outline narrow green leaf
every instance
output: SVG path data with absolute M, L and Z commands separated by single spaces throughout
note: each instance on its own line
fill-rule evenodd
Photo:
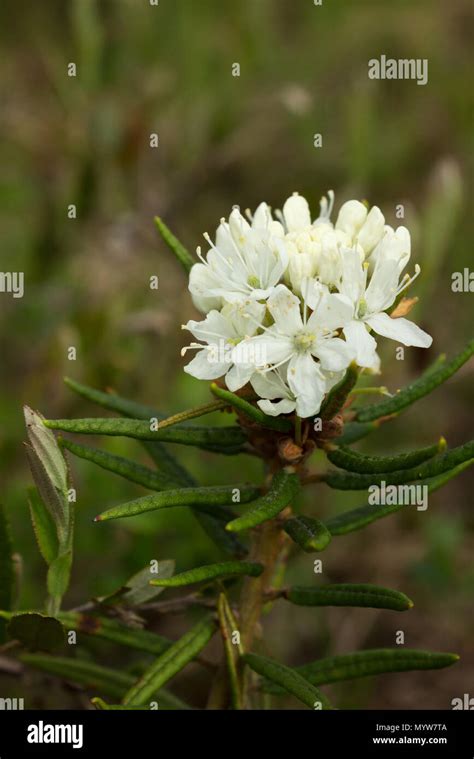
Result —
M 284 432 L 291 431 L 293 426 L 290 420 L 281 417 L 272 417 L 267 415 L 257 407 L 235 394 L 220 387 L 215 383 L 211 383 L 211 391 L 216 397 L 225 402 L 225 404 L 230 406 L 261 426 L 266 428 Z
M 113 394 L 102 392 L 66 378 L 65 382 L 71 389 L 83 397 L 99 405 L 128 417 L 146 419 L 156 418 L 161 421 L 166 417 L 154 409 L 134 402 Z M 184 487 L 194 486 L 198 484 L 191 475 L 176 459 L 162 442 L 140 441 L 162 474 L 177 482 Z M 246 551 L 244 546 L 232 535 L 227 532 L 221 520 L 207 513 L 194 512 L 194 516 L 211 540 L 228 555 L 239 557 L 245 555 Z
M 392 505 L 367 505 L 351 510 L 344 512 L 326 520 L 326 525 L 333 536 L 343 535 L 362 528 L 371 523 L 407 507 L 407 503 L 404 498 L 401 503 Z M 451 479 L 458 475 L 468 467 L 474 463 L 474 459 L 471 459 L 439 476 L 419 482 L 418 485 L 422 486 L 427 485 L 429 494 L 443 486 Z
M 328 545 L 331 539 L 331 534 L 325 524 L 314 518 L 302 515 L 285 521 L 284 529 L 294 542 L 298 544 L 303 550 L 309 553 L 324 550 Z
M 59 492 L 63 493 L 67 492 L 68 486 L 68 475 L 67 466 L 53 433 L 43 425 L 44 418 L 39 414 L 25 405 L 24 409 L 25 421 L 29 440 L 32 447 L 40 461 L 51 483 Z
M 316 686 L 392 672 L 438 669 L 450 666 L 458 661 L 459 657 L 455 654 L 431 652 L 426 651 L 400 648 L 401 649 L 370 649 L 353 653 L 334 656 L 325 658 L 297 667 L 296 671 L 311 683 Z M 285 690 L 271 683 L 266 683 L 263 688 L 269 692 L 283 694 Z
M 372 474 L 377 473 L 391 472 L 410 468 L 430 459 L 437 454 L 443 452 L 446 448 L 446 441 L 442 437 L 437 444 L 409 452 L 392 456 L 376 456 L 363 454 L 344 447 L 329 448 L 326 452 L 328 460 L 334 465 L 351 472 Z
M 146 711 L 150 708 L 146 706 L 126 706 L 119 704 L 109 704 L 104 701 L 99 697 L 95 697 L 91 699 L 91 703 L 99 710 L 117 710 L 128 711 L 133 710 Z
M 379 403 L 365 407 L 357 412 L 357 421 L 366 422 L 388 415 L 397 414 L 419 399 L 430 393 L 453 375 L 465 363 L 474 355 L 474 340 L 471 340 L 463 351 L 458 354 L 449 362 L 444 362 L 435 368 L 431 367 L 415 381 L 401 390 L 394 396 Z
M 474 441 L 470 441 L 435 457 L 417 466 L 398 471 L 373 474 L 365 474 L 334 472 L 328 472 L 322 476 L 322 480 L 327 483 L 330 487 L 342 490 L 363 490 L 375 485 L 379 485 L 383 482 L 387 485 L 396 485 L 433 477 L 444 473 L 465 462 L 474 458 Z
M 284 597 L 293 604 L 304 606 L 346 606 L 376 608 L 404 611 L 412 608 L 413 603 L 407 596 L 400 592 L 378 586 L 366 584 L 335 584 L 318 587 L 303 587 L 297 586 L 291 587 L 285 591 Z
M 103 392 L 85 385 L 66 377 L 64 380 L 66 385 L 80 396 L 102 407 L 118 413 L 124 416 L 137 419 L 149 419 L 154 418 L 161 420 L 165 418 L 164 414 L 149 406 L 132 401 L 116 394 Z M 169 452 L 162 443 L 156 442 L 142 441 L 143 445 L 162 472 L 168 474 L 170 478 L 175 479 L 183 485 L 193 483 L 185 481 L 191 476 Z
M 24 612 L 26 613 L 15 614 L 9 622 L 7 630 L 10 638 L 19 640 L 22 645 L 29 649 L 33 650 L 52 651 L 63 645 L 64 641 L 64 631 L 62 625 L 56 618 L 44 615 L 34 612 Z
M 58 539 L 55 525 L 50 513 L 43 502 L 36 488 L 28 488 L 28 499 L 33 527 L 34 531 L 41 554 L 48 565 L 52 564 L 58 553 Z
M 337 439 L 337 443 L 340 445 L 349 445 L 365 437 L 379 427 L 379 421 L 369 422 L 354 422 L 345 423 L 342 434 Z
M 244 575 L 257 577 L 262 573 L 263 567 L 261 564 L 252 562 L 224 562 L 198 567 L 178 574 L 170 578 L 164 579 L 154 579 L 150 581 L 150 585 L 161 587 L 177 587 L 195 584 L 204 581 L 212 581 L 212 580 Z
M 159 421 L 159 428 L 162 429 L 189 421 L 191 419 L 198 418 L 203 416 L 223 409 L 227 405 L 223 401 L 217 400 L 197 407 L 180 412 L 164 419 Z
M 99 691 L 103 694 L 112 698 L 120 699 L 133 681 L 133 677 L 125 673 L 98 665 L 89 661 L 64 657 L 59 657 L 36 654 L 25 654 L 20 657 L 21 661 L 30 666 L 49 674 L 55 675 L 65 680 L 80 684 L 91 690 Z
M 232 641 L 232 635 L 236 629 L 233 625 L 231 619 L 233 615 L 228 603 L 225 593 L 220 593 L 218 600 L 218 618 L 226 659 L 233 709 L 242 709 L 242 694 L 237 670 L 238 656 L 238 650 Z
M 64 381 L 67 386 L 77 394 L 93 403 L 109 410 L 117 412 L 124 416 L 144 419 L 156 418 L 160 419 L 165 417 L 162 413 L 150 406 L 132 401 L 114 393 L 101 391 L 78 382 L 68 377 L 64 377 Z
M 123 457 L 109 453 L 103 450 L 75 443 L 64 438 L 59 438 L 60 445 L 79 457 L 90 461 L 105 469 L 152 490 L 160 491 L 175 487 L 176 488 L 179 484 L 176 480 L 172 480 L 166 473 L 154 470 Z
M 327 698 L 317 689 L 296 671 L 269 658 L 250 653 L 246 654 L 242 657 L 246 664 L 258 674 L 270 680 L 280 686 L 307 706 L 313 709 L 330 709 L 332 708 Z
M 341 410 L 345 403 L 349 394 L 357 382 L 359 375 L 359 370 L 354 361 L 348 368 L 344 376 L 331 390 L 326 397 L 322 405 L 318 416 L 324 420 L 331 419 Z
M 123 704 L 141 705 L 147 703 L 153 694 L 196 657 L 207 644 L 216 630 L 216 623 L 211 617 L 205 617 L 187 633 L 166 651 L 151 665 L 137 682 L 128 690 L 123 699 Z
M 216 427 L 202 427 L 182 424 L 160 430 L 151 430 L 149 421 L 137 419 L 102 418 L 72 420 L 64 419 L 43 421 L 47 428 L 82 434 L 92 434 L 129 437 L 141 440 L 166 442 L 199 447 L 214 452 L 221 452 L 228 455 L 232 455 L 240 451 L 246 439 L 243 431 L 239 426 Z
M 14 573 L 12 555 L 12 545 L 7 517 L 3 505 L 0 503 L 0 608 L 6 610 L 10 610 L 13 603 Z M 6 625 L 3 619 L 0 619 L 0 644 L 5 641 L 6 633 Z
M 65 382 L 74 391 L 83 397 L 99 405 L 128 417 L 146 419 L 156 418 L 161 421 L 166 417 L 154 409 L 109 393 L 104 393 L 66 378 Z M 192 476 L 176 459 L 162 442 L 141 441 L 151 458 L 158 467 L 161 473 L 185 487 L 197 486 L 197 482 Z M 194 516 L 211 540 L 225 553 L 234 557 L 241 557 L 246 555 L 246 548 L 235 536 L 226 531 L 222 519 L 207 513 L 195 511 Z
M 253 499 L 259 491 L 253 486 L 242 484 L 232 486 L 217 486 L 188 488 L 164 491 L 159 493 L 137 499 L 111 508 L 96 517 L 95 521 L 104 521 L 112 519 L 134 516 L 145 512 L 172 507 L 188 507 L 212 511 L 214 507 L 233 503 L 233 496 L 237 490 L 240 494 L 240 502 L 244 503 Z
M 196 262 L 188 251 L 174 235 L 160 217 L 156 216 L 154 220 L 157 228 L 163 240 L 171 251 L 176 257 L 186 272 L 188 273 L 192 267 Z
M 135 679 L 131 674 L 104 667 L 93 662 L 86 660 L 36 654 L 24 654 L 20 658 L 23 663 L 48 674 L 56 676 L 64 680 L 82 685 L 88 690 L 97 691 L 108 697 L 119 700 L 133 684 Z M 169 692 L 162 690 L 154 695 L 160 709 L 189 709 L 188 705 Z
M 227 530 L 237 532 L 253 527 L 275 517 L 287 506 L 297 493 L 299 488 L 299 480 L 297 475 L 284 469 L 277 472 L 272 481 L 269 491 L 264 495 L 254 501 L 251 505 L 250 510 L 240 517 L 228 523 L 226 527 Z
M 219 547 L 225 554 L 234 558 L 242 558 L 246 556 L 248 552 L 247 546 L 238 539 L 237 535 L 226 530 L 226 524 L 234 517 L 234 513 L 229 510 L 222 507 L 212 507 L 212 514 L 210 509 L 208 513 L 203 510 L 194 510 L 193 513 L 202 528 L 215 545 Z
M 114 619 L 100 615 L 75 612 L 59 612 L 58 618 L 67 630 L 71 630 L 119 644 L 129 648 L 157 655 L 168 649 L 173 642 L 158 634 L 138 628 L 130 627 Z
M 150 579 L 165 579 L 169 578 L 173 575 L 175 567 L 175 561 L 167 559 L 158 561 L 157 572 L 154 564 L 149 565 L 133 575 L 126 583 L 120 596 L 119 603 L 124 603 L 129 606 L 137 606 L 148 602 L 155 598 L 161 591 L 150 587 Z
M 61 600 L 66 592 L 69 585 L 72 562 L 72 550 L 68 550 L 59 554 L 49 567 L 47 577 L 47 583 L 48 591 L 53 601 L 53 605 L 49 611 L 56 613 L 59 609 Z

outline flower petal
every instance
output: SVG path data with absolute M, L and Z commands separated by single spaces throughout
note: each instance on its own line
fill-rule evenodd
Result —
M 234 364 L 230 370 L 227 373 L 225 377 L 225 382 L 228 388 L 232 393 L 238 390 L 248 383 L 251 377 L 255 372 L 255 367 L 251 364 Z
M 355 352 L 355 360 L 360 367 L 366 367 L 378 370 L 379 363 L 379 359 L 376 352 L 377 346 L 376 340 L 370 335 L 364 322 L 353 320 L 343 328 L 344 333 L 348 344 L 352 347 Z
M 277 416 L 281 414 L 285 414 L 294 411 L 296 404 L 295 400 L 283 399 L 274 403 L 269 400 L 260 400 L 256 403 L 264 413 L 270 416 Z
M 366 319 L 367 323 L 379 334 L 408 346 L 427 348 L 431 346 L 433 340 L 431 336 L 420 328 L 414 323 L 404 318 L 400 318 L 392 319 L 387 313 L 379 313 L 371 316 Z
M 332 371 L 340 371 L 346 369 L 355 356 L 355 351 L 347 342 L 339 338 L 329 338 L 318 341 L 312 352 L 320 360 L 322 368 Z
M 382 238 L 384 233 L 385 220 L 383 214 L 377 206 L 373 206 L 368 214 L 366 219 L 362 227 L 357 235 L 357 241 L 362 247 L 366 256 L 369 255 Z
M 297 231 L 311 224 L 311 219 L 309 205 L 305 198 L 296 193 L 287 199 L 283 207 L 283 215 L 288 232 Z
M 316 361 L 312 357 L 309 353 L 295 355 L 289 363 L 288 372 L 288 383 L 292 391 L 296 398 L 296 410 L 299 416 L 305 418 L 314 415 L 319 411 L 325 392 L 325 381 L 324 376 Z
M 303 325 L 300 310 L 300 299 L 294 294 L 284 285 L 278 285 L 268 300 L 268 308 L 275 321 L 275 327 L 278 332 L 283 335 L 292 335 L 302 329 Z
M 228 371 L 229 364 L 217 361 L 208 361 L 209 351 L 205 350 L 200 350 L 188 365 L 184 366 L 184 371 L 197 379 L 210 380 L 216 379 L 224 375 Z
M 356 200 L 349 200 L 341 206 L 335 226 L 336 229 L 344 232 L 353 238 L 363 225 L 367 217 L 367 209 L 364 204 Z

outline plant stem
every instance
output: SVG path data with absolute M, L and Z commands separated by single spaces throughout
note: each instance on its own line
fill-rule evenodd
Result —
M 302 422 L 301 418 L 297 414 L 295 417 L 295 441 L 298 446 L 301 446 L 302 438 Z

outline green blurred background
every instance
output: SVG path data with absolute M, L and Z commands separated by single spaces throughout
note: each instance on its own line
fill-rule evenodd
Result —
M 471 335 L 473 294 L 451 292 L 451 275 L 472 262 L 472 103 L 471 2 L 326 0 L 318 8 L 309 0 L 161 0 L 156 8 L 144 0 L 49 0 L 20 7 L 14 0 L 4 0 L 0 10 L 2 271 L 25 271 L 25 298 L 1 295 L 1 425 L 2 497 L 11 519 L 15 548 L 22 558 L 21 607 L 41 606 L 45 592 L 45 568 L 35 546 L 24 492 L 31 481 L 23 448 L 22 403 L 27 403 L 50 417 L 101 415 L 101 411 L 74 396 L 62 384 L 63 375 L 175 412 L 209 399 L 207 385 L 183 374 L 179 348 L 187 341 L 179 326 L 196 315 L 187 292 L 186 278 L 156 235 L 152 219 L 158 213 L 192 250 L 234 205 L 253 208 L 263 199 L 278 209 L 294 189 L 308 196 L 316 216 L 321 195 L 331 188 L 336 191 L 336 208 L 349 197 L 365 198 L 381 207 L 389 223 L 396 224 L 395 206 L 402 203 L 414 243 L 413 259 L 424 269 L 412 292 L 421 297 L 412 317 L 435 337 L 429 352 L 406 349 L 404 361 L 395 361 L 395 343 L 384 342 L 382 383 L 394 390 L 416 375 L 440 352 L 455 353 Z M 365 610 L 293 610 L 277 605 L 265 621 L 264 648 L 289 663 L 302 663 L 321 655 L 395 644 L 396 630 L 405 631 L 405 646 L 460 652 L 463 663 L 442 672 L 389 675 L 332 689 L 340 708 L 450 708 L 451 699 L 470 691 L 474 677 L 473 478 L 467 473 L 431 498 L 429 511 L 401 513 L 352 536 L 335 539 L 324 557 L 324 577 L 333 581 L 376 582 L 406 591 L 416 607 L 405 615 Z M 106 506 L 144 494 L 142 489 L 77 459 L 72 464 L 78 494 L 76 554 L 67 607 L 110 591 L 153 558 L 175 558 L 179 571 L 220 556 L 191 515 L 179 510 L 98 526 L 90 519 Z M 443 433 L 453 446 L 472 436 L 473 366 L 467 366 L 444 387 L 360 446 L 362 450 L 377 452 L 428 445 Z M 243 456 L 233 461 L 186 449 L 176 453 L 206 485 L 259 476 L 257 463 Z M 415 81 L 369 81 L 367 61 L 382 54 L 397 58 L 428 58 L 429 84 L 419 87 Z M 26 706 L 84 706 L 81 694 L 57 684 L 44 689 L 44 678 L 29 675 Z M 306 510 L 320 517 L 361 503 L 361 497 L 320 489 L 308 493 Z M 201 670 L 190 666 L 177 681 L 177 692 L 202 706 L 208 681 Z M 289 577 L 305 584 L 314 580 L 312 556 L 295 556 Z M 110 450 L 145 461 L 143 451 L 130 440 L 100 440 Z M 94 652 L 100 662 L 125 667 L 135 659 L 109 646 Z M 155 629 L 174 636 L 184 629 L 182 619 L 155 619 Z M 25 686 L 0 673 L 0 695 Z M 149 290 L 149 276 L 159 275 L 159 291 Z M 150 133 L 159 134 L 159 148 L 150 149 Z M 66 76 L 69 62 L 77 63 L 77 77 Z M 313 147 L 313 134 L 322 133 L 323 148 Z M 77 219 L 68 219 L 67 206 L 77 205 Z M 77 348 L 77 361 L 66 358 L 69 345 Z M 232 77 L 232 63 L 240 63 L 240 77 Z

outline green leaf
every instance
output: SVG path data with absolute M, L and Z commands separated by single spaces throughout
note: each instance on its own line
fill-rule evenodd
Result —
M 286 691 L 295 697 L 310 708 L 327 709 L 332 708 L 327 698 L 317 689 L 296 671 L 271 659 L 251 653 L 246 654 L 242 657 L 246 664 L 258 674 L 270 680 L 280 686 Z
M 244 575 L 256 577 L 262 573 L 263 567 L 261 564 L 252 562 L 235 562 L 224 562 L 212 564 L 195 568 L 178 574 L 173 577 L 165 579 L 154 579 L 150 581 L 150 585 L 160 587 L 177 587 L 195 584 L 204 581 L 212 581 L 212 580 Z
M 243 701 L 237 668 L 238 664 L 238 650 L 232 641 L 232 636 L 236 629 L 234 618 L 226 597 L 225 593 L 220 593 L 218 600 L 218 618 L 226 659 L 233 709 L 241 709 Z
M 305 551 L 309 553 L 324 550 L 328 545 L 331 539 L 331 534 L 325 524 L 314 518 L 302 515 L 288 520 L 284 523 L 284 530 L 291 538 L 296 543 Z
M 158 472 L 121 456 L 115 455 L 103 450 L 75 443 L 64 438 L 59 438 L 60 445 L 79 457 L 90 461 L 105 469 L 152 490 L 160 491 L 179 486 L 179 482 L 170 478 L 166 473 Z
M 96 614 L 89 614 L 77 612 L 59 612 L 58 617 L 67 630 L 71 630 L 122 645 L 129 648 L 156 655 L 160 654 L 172 645 L 172 641 L 156 633 L 141 629 L 128 626 L 114 619 Z
M 343 432 L 337 439 L 337 443 L 340 445 L 349 445 L 365 437 L 379 427 L 379 421 L 372 422 L 367 422 L 363 423 L 359 422 L 349 422 L 344 425 Z
M 12 555 L 12 546 L 8 522 L 5 511 L 0 503 L 0 608 L 7 610 L 12 609 L 13 599 L 14 573 Z M 0 644 L 5 641 L 5 630 L 6 626 L 4 620 L 0 619 Z
M 412 601 L 404 594 L 390 589 L 368 584 L 336 584 L 320 587 L 291 587 L 284 592 L 284 597 L 293 604 L 304 606 L 346 606 L 376 608 L 404 611 L 413 607 Z
M 474 340 L 471 340 L 465 349 L 458 354 L 449 362 L 440 364 L 435 368 L 431 367 L 415 381 L 401 390 L 394 396 L 379 403 L 365 407 L 357 412 L 357 422 L 367 422 L 385 416 L 399 413 L 419 399 L 430 393 L 448 379 L 465 363 L 469 360 L 474 353 Z
M 149 707 L 143 706 L 125 706 L 120 704 L 116 705 L 108 704 L 99 697 L 95 697 L 91 699 L 91 703 L 99 710 L 121 710 L 125 711 L 136 710 L 145 711 L 149 710 Z
M 20 657 L 21 661 L 30 666 L 49 674 L 55 675 L 65 680 L 80 684 L 88 689 L 96 691 L 115 699 L 120 699 L 133 682 L 134 678 L 129 674 L 101 666 L 89 661 L 64 657 L 58 657 L 35 654 L 25 654 Z
M 92 434 L 129 437 L 141 440 L 166 442 L 199 447 L 213 452 L 231 455 L 240 452 L 247 437 L 239 426 L 215 427 L 200 427 L 196 425 L 177 425 L 163 429 L 151 430 L 149 421 L 137 419 L 103 418 L 92 418 L 71 420 L 65 419 L 43 421 L 47 428 L 82 434 Z
M 68 473 L 66 463 L 53 433 L 44 426 L 42 416 L 25 405 L 24 410 L 25 419 L 29 441 L 35 453 L 42 465 L 51 484 L 61 493 L 67 493 L 68 487 Z
M 52 613 L 56 613 L 59 609 L 61 600 L 66 592 L 69 585 L 72 562 L 72 550 L 61 552 L 49 567 L 47 577 L 47 583 L 48 591 L 53 601 L 53 606 L 49 609 Z
M 41 554 L 48 565 L 52 564 L 58 553 L 58 539 L 55 525 L 50 513 L 44 504 L 36 488 L 28 488 L 28 499 L 33 527 L 34 531 Z
M 333 536 L 343 535 L 362 528 L 375 521 L 405 508 L 407 505 L 403 499 L 402 503 L 391 505 L 367 505 L 351 510 L 344 512 L 326 520 L 326 525 Z M 416 484 L 422 486 L 427 485 L 429 494 L 443 486 L 450 480 L 474 463 L 474 460 L 468 460 L 462 464 L 437 477 L 422 481 Z
M 130 400 L 114 393 L 106 392 L 101 391 L 78 382 L 65 376 L 64 381 L 69 388 L 82 397 L 102 407 L 128 417 L 145 419 L 156 418 L 161 419 L 165 416 L 153 407 Z
M 134 516 L 145 512 L 174 507 L 190 507 L 212 512 L 215 507 L 232 503 L 236 491 L 240 492 L 240 502 L 244 503 L 251 500 L 258 493 L 258 489 L 253 486 L 242 484 L 232 486 L 216 486 L 188 488 L 164 491 L 159 493 L 137 499 L 111 508 L 96 517 L 95 521 L 104 521 L 112 519 Z
M 261 426 L 266 428 L 284 432 L 292 430 L 293 426 L 290 420 L 284 418 L 272 417 L 267 415 L 257 407 L 247 401 L 239 396 L 231 392 L 219 387 L 216 383 L 211 383 L 211 392 L 218 398 L 225 402 L 225 404 L 230 406 Z
M 146 419 L 155 418 L 162 420 L 166 417 L 154 409 L 134 402 L 113 394 L 102 392 L 66 378 L 65 382 L 74 391 L 83 397 L 103 407 L 129 417 Z M 196 486 L 197 482 L 192 476 L 175 458 L 167 449 L 165 444 L 159 442 L 141 441 L 151 458 L 159 468 L 161 473 L 166 474 L 171 480 L 175 480 L 185 487 Z M 244 556 L 246 552 L 245 546 L 233 535 L 225 531 L 223 520 L 213 515 L 195 511 L 194 516 L 206 533 L 215 544 L 228 555 L 238 557 Z M 218 516 L 225 516 L 220 512 Z
M 202 528 L 213 542 L 227 555 L 236 558 L 241 558 L 247 555 L 248 551 L 247 547 L 241 542 L 235 534 L 227 531 L 225 525 L 233 518 L 234 514 L 229 510 L 218 506 L 212 513 L 213 514 L 195 510 L 193 513 Z
M 205 617 L 187 633 L 166 651 L 149 667 L 138 681 L 128 690 L 123 699 L 123 704 L 141 705 L 147 703 L 153 694 L 196 657 L 207 644 L 216 630 L 216 623 L 211 617 Z
M 218 400 L 197 407 L 180 412 L 164 419 L 159 422 L 160 429 L 181 424 L 191 419 L 197 418 L 223 409 L 227 404 L 222 401 Z
M 330 487 L 342 490 L 364 490 L 375 485 L 379 485 L 383 482 L 387 485 L 396 485 L 433 477 L 444 473 L 465 462 L 474 458 L 474 440 L 435 457 L 417 466 L 398 471 L 373 474 L 365 474 L 330 472 L 322 475 L 322 480 L 327 483 Z
M 268 492 L 250 504 L 250 510 L 243 515 L 228 523 L 226 527 L 227 530 L 236 532 L 248 529 L 276 517 L 290 502 L 295 496 L 299 489 L 299 480 L 297 475 L 284 469 L 277 472 L 274 477 Z
M 22 645 L 29 649 L 33 650 L 52 651 L 63 645 L 64 641 L 64 631 L 62 625 L 56 618 L 47 616 L 34 612 L 27 612 L 25 613 L 15 614 L 11 619 L 8 625 L 8 634 L 10 638 L 19 640 Z
M 196 262 L 188 251 L 172 233 L 159 216 L 156 216 L 154 220 L 157 228 L 163 240 L 171 251 L 176 257 L 186 272 L 188 273 L 192 267 Z
M 370 649 L 353 653 L 334 656 L 325 658 L 297 667 L 296 671 L 311 683 L 316 686 L 392 672 L 438 669 L 450 666 L 459 660 L 458 655 L 447 653 L 441 653 L 399 648 L 401 649 Z M 272 683 L 264 684 L 264 689 L 273 693 L 284 693 L 283 688 L 277 687 Z
M 144 604 L 157 597 L 161 591 L 150 587 L 150 579 L 165 579 L 169 578 L 173 575 L 175 567 L 175 560 L 160 560 L 158 563 L 158 572 L 152 571 L 156 567 L 149 565 L 133 575 L 125 584 L 124 592 L 120 594 L 119 602 L 124 603 L 129 606 L 136 606 Z
M 326 451 L 327 457 L 332 464 L 348 471 L 360 473 L 380 473 L 396 471 L 410 468 L 424 462 L 446 449 L 446 441 L 442 437 L 437 444 L 413 451 L 392 456 L 375 456 L 362 454 L 347 448 L 343 447 L 330 448 Z
M 349 394 L 357 382 L 359 375 L 359 369 L 354 361 L 348 368 L 344 376 L 331 390 L 326 397 L 322 405 L 319 413 L 319 417 L 324 420 L 332 419 L 341 410 L 345 403 Z

